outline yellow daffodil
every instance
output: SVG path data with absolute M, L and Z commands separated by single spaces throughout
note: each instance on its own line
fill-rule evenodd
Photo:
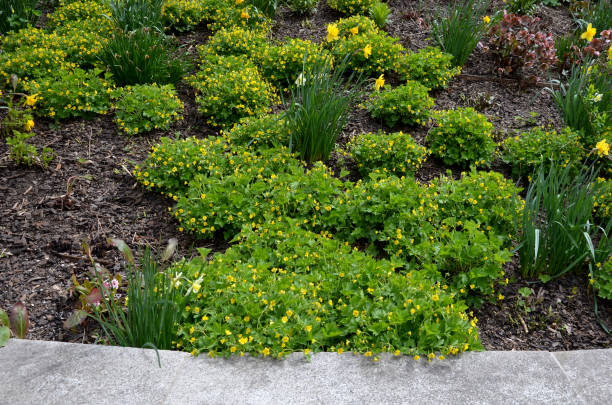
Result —
M 600 157 L 607 156 L 608 156 L 610 150 L 610 146 L 607 142 L 605 138 L 597 143 L 595 148 L 597 152 L 597 153 Z
M 381 88 L 383 88 L 385 84 L 384 75 L 382 74 L 376 79 L 375 84 L 375 88 L 378 92 Z
M 588 42 L 592 41 L 592 40 L 596 34 L 597 31 L 596 28 L 592 27 L 592 25 L 593 24 L 589 23 L 585 32 L 581 34 L 581 39 L 584 39 L 588 41 Z
M 485 16 L 484 15 L 483 20 L 485 24 L 489 24 L 491 20 L 489 16 Z
M 608 50 L 608 59 L 611 60 L 612 60 L 612 44 Z
M 240 15 L 242 19 L 244 19 L 248 20 L 250 16 L 246 10 L 243 10 Z
M 244 2 L 244 0 L 235 0 L 235 4 L 238 5 Z
M 354 27 L 349 30 L 351 34 L 356 35 L 358 34 L 358 27 L 356 26 Z
M 330 42 L 338 39 L 339 31 L 339 30 L 336 24 L 329 24 L 327 27 L 328 34 L 327 37 L 327 41 Z
M 365 59 L 368 59 L 372 52 L 372 48 L 369 44 L 365 46 L 363 50 Z
M 30 120 L 28 120 L 24 126 L 24 127 L 26 131 L 30 131 L 34 126 L 34 122 L 31 118 Z
M 28 96 L 27 95 L 25 102 L 26 105 L 31 106 L 35 105 L 35 104 L 38 100 L 37 98 L 37 94 L 32 95 Z

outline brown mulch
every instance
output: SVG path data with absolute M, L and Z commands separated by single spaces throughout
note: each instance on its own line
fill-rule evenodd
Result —
M 61 325 L 77 303 L 70 293 L 73 273 L 80 281 L 91 275 L 91 265 L 82 251 L 81 244 L 84 240 L 91 246 L 94 258 L 111 271 L 122 271 L 122 262 L 119 254 L 105 242 L 108 237 L 121 238 L 134 248 L 150 246 L 159 251 L 172 236 L 180 239 L 177 256 L 189 255 L 198 247 L 206 246 L 220 251 L 227 246 L 221 241 L 208 242 L 196 241 L 178 232 L 176 223 L 167 212 L 170 202 L 139 187 L 131 173 L 133 166 L 145 158 L 153 145 L 163 136 L 212 136 L 216 134 L 196 111 L 193 92 L 187 85 L 179 85 L 178 91 L 186 106 L 185 119 L 169 131 L 128 138 L 121 134 L 109 116 L 63 122 L 58 127 L 50 121 L 37 119 L 33 144 L 53 148 L 57 156 L 48 169 L 16 167 L 8 157 L 8 147 L 0 141 L 0 308 L 7 309 L 19 299 L 27 304 L 31 320 L 30 339 L 92 342 L 91 327 L 74 332 L 65 330 Z M 593 292 L 584 276 L 573 275 L 544 284 L 528 284 L 517 275 L 516 259 L 506 268 L 510 283 L 501 289 L 504 299 L 485 304 L 475 312 L 484 346 L 489 350 L 564 350 L 612 347 L 612 338 L 603 331 L 593 313 Z M 560 126 L 561 120 L 547 92 L 539 87 L 521 88 L 518 83 L 468 79 L 459 77 L 446 89 L 435 93 L 436 109 L 473 106 L 488 116 L 498 130 L 500 139 L 534 125 L 550 124 Z M 393 12 L 388 30 L 411 50 L 426 46 L 429 32 L 420 19 L 426 17 L 416 0 L 389 0 Z M 316 14 L 308 18 L 297 17 L 284 8 L 279 11 L 272 38 L 298 37 L 321 41 L 326 35 L 325 26 L 341 16 L 322 1 Z M 350 122 L 338 143 L 340 147 L 358 133 L 383 129 L 384 125 L 371 119 L 365 111 L 355 108 Z M 494 78 L 491 73 L 495 62 L 490 55 L 477 50 L 470 58 L 463 74 Z M 538 11 L 555 34 L 566 33 L 571 21 L 565 7 Z M 204 42 L 210 33 L 204 28 L 177 37 L 182 48 L 195 57 L 195 46 Z M 448 168 L 432 159 L 416 175 L 420 181 L 427 182 L 445 172 Z M 612 328 L 612 303 L 598 300 L 601 319 Z M 428 129 L 398 128 L 413 135 L 418 143 L 425 144 Z M 533 288 L 533 293 L 524 300 L 517 291 L 522 287 Z M 507 174 L 508 168 L 497 161 L 493 168 Z M 328 164 L 337 169 L 335 154 Z M 451 168 L 456 177 L 460 169 Z

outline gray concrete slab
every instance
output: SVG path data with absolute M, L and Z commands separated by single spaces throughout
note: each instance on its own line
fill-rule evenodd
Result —
M 457 358 L 429 363 L 423 360 L 415 361 L 411 358 L 384 356 L 377 364 L 363 357 L 350 354 L 320 353 L 313 355 L 310 362 L 301 354 L 293 354 L 283 361 L 248 358 L 214 359 L 200 357 L 186 361 L 167 398 L 167 404 L 292 404 L 296 403 L 349 404 L 395 404 L 399 403 L 436 404 L 575 404 L 582 402 L 549 352 L 487 352 L 465 354 Z
M 65 405 L 70 403 L 81 404 L 157 404 L 164 403 L 167 394 L 181 364 L 190 356 L 184 353 L 174 352 L 160 352 L 162 368 L 158 367 L 155 351 L 131 348 L 91 345 L 85 345 L 11 339 L 6 347 L 0 349 L 0 404 L 50 404 Z
M 163 369 L 158 367 L 155 352 L 151 350 L 11 339 L 7 347 L 0 348 L 0 404 L 63 404 L 72 403 L 95 404 L 282 404 L 300 403 L 345 404 L 349 403 L 484 404 L 609 404 L 612 397 L 612 349 L 570 352 L 498 352 L 466 353 L 457 357 L 431 363 L 406 357 L 382 356 L 377 364 L 363 357 L 350 354 L 317 353 L 309 360 L 298 352 L 283 360 L 233 357 L 229 359 L 203 357 L 193 358 L 187 353 L 160 351 Z
M 600 404 L 605 405 L 612 404 L 612 350 L 587 350 L 564 352 L 556 352 L 552 354 L 559 362 L 561 367 L 567 375 L 569 380 L 581 397 L 589 404 Z

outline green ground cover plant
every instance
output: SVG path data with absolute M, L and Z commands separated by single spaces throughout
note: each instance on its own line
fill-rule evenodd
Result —
M 442 52 L 438 47 L 426 47 L 414 52 L 410 52 L 404 55 L 400 59 L 397 74 L 404 80 L 412 80 L 417 81 L 432 90 L 441 89 L 447 87 L 451 79 L 461 72 L 461 67 L 452 66 L 453 55 Z
M 366 15 L 369 11 L 372 6 L 375 2 L 375 0 L 326 0 L 329 7 L 333 9 L 349 15 L 358 14 Z
M 258 116 L 268 113 L 272 105 L 278 103 L 279 99 L 273 86 L 265 80 L 257 67 L 245 57 L 222 56 L 202 66 L 199 72 L 187 78 L 188 83 L 196 90 L 196 102 L 199 110 L 207 119 L 207 123 L 213 126 L 219 126 L 228 127 L 238 122 L 243 118 L 251 116 Z
M 542 164 L 546 165 L 553 161 L 564 165 L 579 166 L 585 156 L 585 152 L 580 141 L 580 133 L 566 128 L 558 132 L 553 128 L 535 127 L 514 137 L 506 138 L 503 143 L 502 158 L 505 162 L 511 165 L 514 176 L 530 175 Z
M 428 136 L 428 142 L 432 151 L 433 155 L 443 160 L 445 164 L 452 165 L 469 166 L 470 164 L 485 165 L 490 162 L 496 149 L 496 144 L 492 137 L 493 126 L 485 116 L 468 107 L 452 110 L 435 112 L 433 116 L 436 121 L 436 126 L 431 129 Z
M 339 37 L 339 28 L 336 36 L 328 36 L 328 43 L 335 58 L 338 62 L 349 56 L 349 67 L 356 72 L 361 73 L 366 77 L 377 77 L 381 74 L 396 70 L 404 48 L 398 41 L 398 39 L 391 37 L 382 31 L 360 31 L 355 34 L 350 33 L 350 28 L 349 31 L 350 35 L 345 37 Z M 330 26 L 327 27 L 329 32 Z
M 212 356 L 245 353 L 279 358 L 294 351 L 303 351 L 307 354 L 320 351 L 359 351 L 372 358 L 379 352 L 435 356 L 435 352 L 450 354 L 481 347 L 476 337 L 475 324 L 465 313 L 466 307 L 453 301 L 448 293 L 439 286 L 432 285 L 418 272 L 395 271 L 396 263 L 385 260 L 376 260 L 337 241 L 302 230 L 296 221 L 269 222 L 265 227 L 244 229 L 239 238 L 240 242 L 209 262 L 199 257 L 181 266 L 192 282 L 177 347 L 194 353 L 207 352 Z
M 418 82 L 408 80 L 405 85 L 398 86 L 394 89 L 385 89 L 381 91 L 375 91 L 371 96 L 366 105 L 367 110 L 369 111 L 373 118 L 382 120 L 388 126 L 392 128 L 399 123 L 412 126 L 417 125 L 424 125 L 429 119 L 431 106 L 433 108 L 434 100 L 428 95 L 428 88 Z
M 30 24 L 34 23 L 36 18 L 40 15 L 40 11 L 36 9 L 37 1 L 35 0 L 0 0 L 0 34 L 5 34 L 10 31 L 16 31 Z
M 182 101 L 176 95 L 173 85 L 164 85 L 160 86 L 155 84 L 153 85 L 144 85 L 128 86 L 117 90 L 112 96 L 118 100 L 114 103 L 115 109 L 115 121 L 121 130 L 128 135 L 135 135 L 141 133 L 150 131 L 154 129 L 167 130 L 172 122 L 181 120 L 184 106 Z
M 425 161 L 430 152 L 424 147 L 418 145 L 410 135 L 400 132 L 388 134 L 381 132 L 376 133 L 367 133 L 356 136 L 347 144 L 348 155 L 357 163 L 360 172 L 365 175 L 371 172 L 377 172 L 392 173 L 399 176 L 407 174 L 414 174 L 421 166 Z

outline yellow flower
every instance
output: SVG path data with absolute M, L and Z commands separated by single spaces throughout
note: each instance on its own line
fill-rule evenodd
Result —
M 589 42 L 592 41 L 592 40 L 595 35 L 597 31 L 596 28 L 592 27 L 592 25 L 593 24 L 589 23 L 585 32 L 581 34 L 581 39 L 585 39 Z
M 485 24 L 489 24 L 491 20 L 489 16 L 485 16 L 484 15 L 483 20 Z
M 358 26 L 354 27 L 349 30 L 351 34 L 356 35 L 358 34 L 358 27 L 356 27 Z
M 612 45 L 611 45 L 608 50 L 608 59 L 611 60 L 612 60 Z
M 268 356 L 270 353 L 270 352 L 269 348 L 265 347 L 267 348 L 264 348 L 262 352 L 264 356 Z
M 329 24 L 327 27 L 328 34 L 327 37 L 327 41 L 330 42 L 338 39 L 339 31 L 339 30 L 336 24 Z
M 26 97 L 25 104 L 29 106 L 33 106 L 38 100 L 37 98 L 37 94 L 35 94 Z
M 376 79 L 375 84 L 375 88 L 378 92 L 381 88 L 383 88 L 385 84 L 384 75 L 382 74 Z
M 34 126 L 34 121 L 31 119 L 29 119 L 26 123 L 24 127 L 26 131 L 30 131 Z
M 369 44 L 365 46 L 363 50 L 365 59 L 368 59 L 372 52 L 372 48 Z
M 241 13 L 241 18 L 248 20 L 250 16 L 246 10 L 243 10 Z
M 236 0 L 235 3 L 237 5 L 238 5 L 244 2 L 244 0 Z
M 595 148 L 597 152 L 600 157 L 607 156 L 608 156 L 610 150 L 610 146 L 607 142 L 605 138 L 596 144 L 596 148 Z

